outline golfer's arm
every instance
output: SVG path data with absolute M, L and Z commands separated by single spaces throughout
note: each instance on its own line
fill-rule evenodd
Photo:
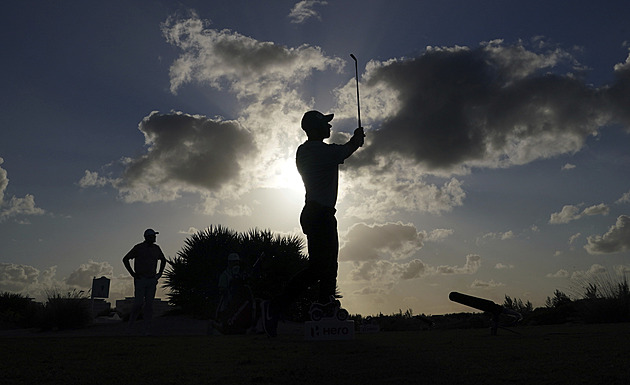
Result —
M 160 265 L 159 269 L 158 276 L 162 276 L 163 273 L 165 269 L 166 263 L 166 259 L 162 254 L 162 257 L 160 259 Z
M 130 262 L 131 253 L 130 251 L 123 259 L 123 263 L 125 267 L 128 271 L 132 277 L 135 277 L 135 273 L 132 268 Z
M 363 145 L 364 141 L 364 135 L 361 133 L 355 133 L 348 142 L 344 145 L 348 150 L 348 152 L 346 158 L 350 156 L 353 153 L 360 147 Z

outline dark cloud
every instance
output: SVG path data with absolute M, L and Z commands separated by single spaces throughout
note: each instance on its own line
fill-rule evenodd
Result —
M 162 114 L 153 112 L 139 124 L 139 129 L 144 133 L 148 147 L 146 154 L 129 161 L 123 176 L 124 183 L 131 186 L 140 184 L 155 187 L 171 182 L 214 191 L 218 190 L 225 184 L 238 176 L 243 162 L 255 149 L 251 135 L 236 122 L 215 120 L 200 116 L 194 116 L 180 113 Z
M 526 163 L 536 159 L 578 151 L 588 136 L 594 134 L 604 124 L 618 122 L 630 124 L 628 109 L 630 79 L 628 65 L 618 65 L 616 69 L 618 80 L 613 87 L 596 88 L 587 85 L 578 76 L 553 74 L 546 72 L 561 65 L 570 67 L 573 63 L 572 56 L 558 49 L 539 54 L 526 49 L 521 45 L 506 46 L 499 42 L 490 42 L 473 49 L 463 48 L 430 48 L 418 58 L 391 61 L 376 66 L 367 75 L 366 88 L 378 88 L 385 85 L 397 94 L 398 110 L 386 118 L 378 130 L 370 133 L 373 139 L 361 154 L 367 161 L 396 152 L 434 170 L 449 170 L 463 164 L 498 167 Z
M 403 280 L 416 278 L 421 276 L 425 274 L 427 269 L 426 264 L 422 261 L 418 259 L 414 259 L 407 264 L 402 266 L 405 268 L 402 271 L 400 276 Z

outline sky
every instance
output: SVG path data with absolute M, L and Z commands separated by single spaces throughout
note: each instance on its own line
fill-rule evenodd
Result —
M 89 290 L 93 277 L 112 277 L 109 301 L 132 295 L 132 281 L 120 260 L 150 227 L 159 232 L 157 240 L 168 259 L 176 256 L 192 233 L 218 224 L 240 232 L 255 228 L 302 236 L 299 218 L 305 191 L 295 167 L 295 150 L 306 138 L 298 123 L 306 110 L 334 113 L 332 143 L 344 143 L 357 125 L 357 101 L 353 53 L 358 59 L 361 121 L 366 133 L 366 144 L 341 166 L 337 213 L 340 242 L 338 284 L 347 310 L 364 315 L 412 310 L 414 314 L 439 314 L 473 310 L 447 300 L 453 290 L 503 303 L 505 295 L 541 306 L 557 289 L 575 297 L 594 274 L 620 278 L 630 272 L 630 27 L 627 1 L 304 1 L 151 1 L 23 1 L 4 4 L 0 23 L 3 54 L 0 126 L 0 291 L 19 292 L 42 300 L 47 290 Z

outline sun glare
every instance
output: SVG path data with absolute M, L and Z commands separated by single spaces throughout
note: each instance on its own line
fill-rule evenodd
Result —
M 304 186 L 301 177 L 298 172 L 294 161 L 292 159 L 286 161 L 284 165 L 281 167 L 276 179 L 274 187 L 288 189 L 300 193 L 304 193 Z

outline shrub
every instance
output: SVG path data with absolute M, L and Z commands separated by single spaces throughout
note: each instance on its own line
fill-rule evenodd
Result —
M 529 300 L 525 304 L 521 299 L 514 297 L 516 298 L 512 298 L 505 294 L 505 299 L 503 305 L 504 307 L 515 311 L 519 313 L 524 317 L 530 314 L 534 310 L 533 305 Z
M 46 292 L 47 298 L 39 325 L 44 330 L 50 330 L 56 328 L 60 330 L 67 329 L 76 329 L 85 327 L 91 323 L 92 317 L 89 298 L 84 291 L 73 290 L 63 295 L 57 290 L 50 290 Z
M 218 285 L 220 275 L 228 265 L 227 258 L 230 253 L 235 252 L 241 256 L 242 275 L 248 276 L 248 283 L 256 298 L 272 298 L 280 292 L 287 281 L 297 272 L 306 266 L 307 258 L 302 254 L 303 242 L 298 236 L 281 236 L 272 234 L 271 231 L 254 229 L 244 233 L 239 233 L 222 226 L 212 226 L 192 235 L 185 241 L 185 245 L 175 258 L 169 260 L 169 266 L 165 273 L 166 278 L 164 286 L 169 288 L 169 302 L 181 308 L 183 312 L 203 318 L 214 317 L 220 297 Z M 296 308 L 290 318 L 302 318 L 304 313 L 303 308 Z M 258 258 L 264 255 L 261 262 Z M 253 268 L 258 260 L 259 264 Z
M 21 294 L 17 294 L 8 292 L 3 292 L 0 296 L 0 329 L 16 328 L 17 327 L 26 328 L 35 326 L 38 315 L 41 310 L 41 304 L 36 303 L 30 298 Z
M 630 290 L 627 277 L 625 274 L 614 276 L 607 274 L 591 275 L 581 280 L 576 282 L 576 285 L 583 290 L 582 299 L 578 301 L 579 310 L 584 322 L 591 323 L 630 322 Z

